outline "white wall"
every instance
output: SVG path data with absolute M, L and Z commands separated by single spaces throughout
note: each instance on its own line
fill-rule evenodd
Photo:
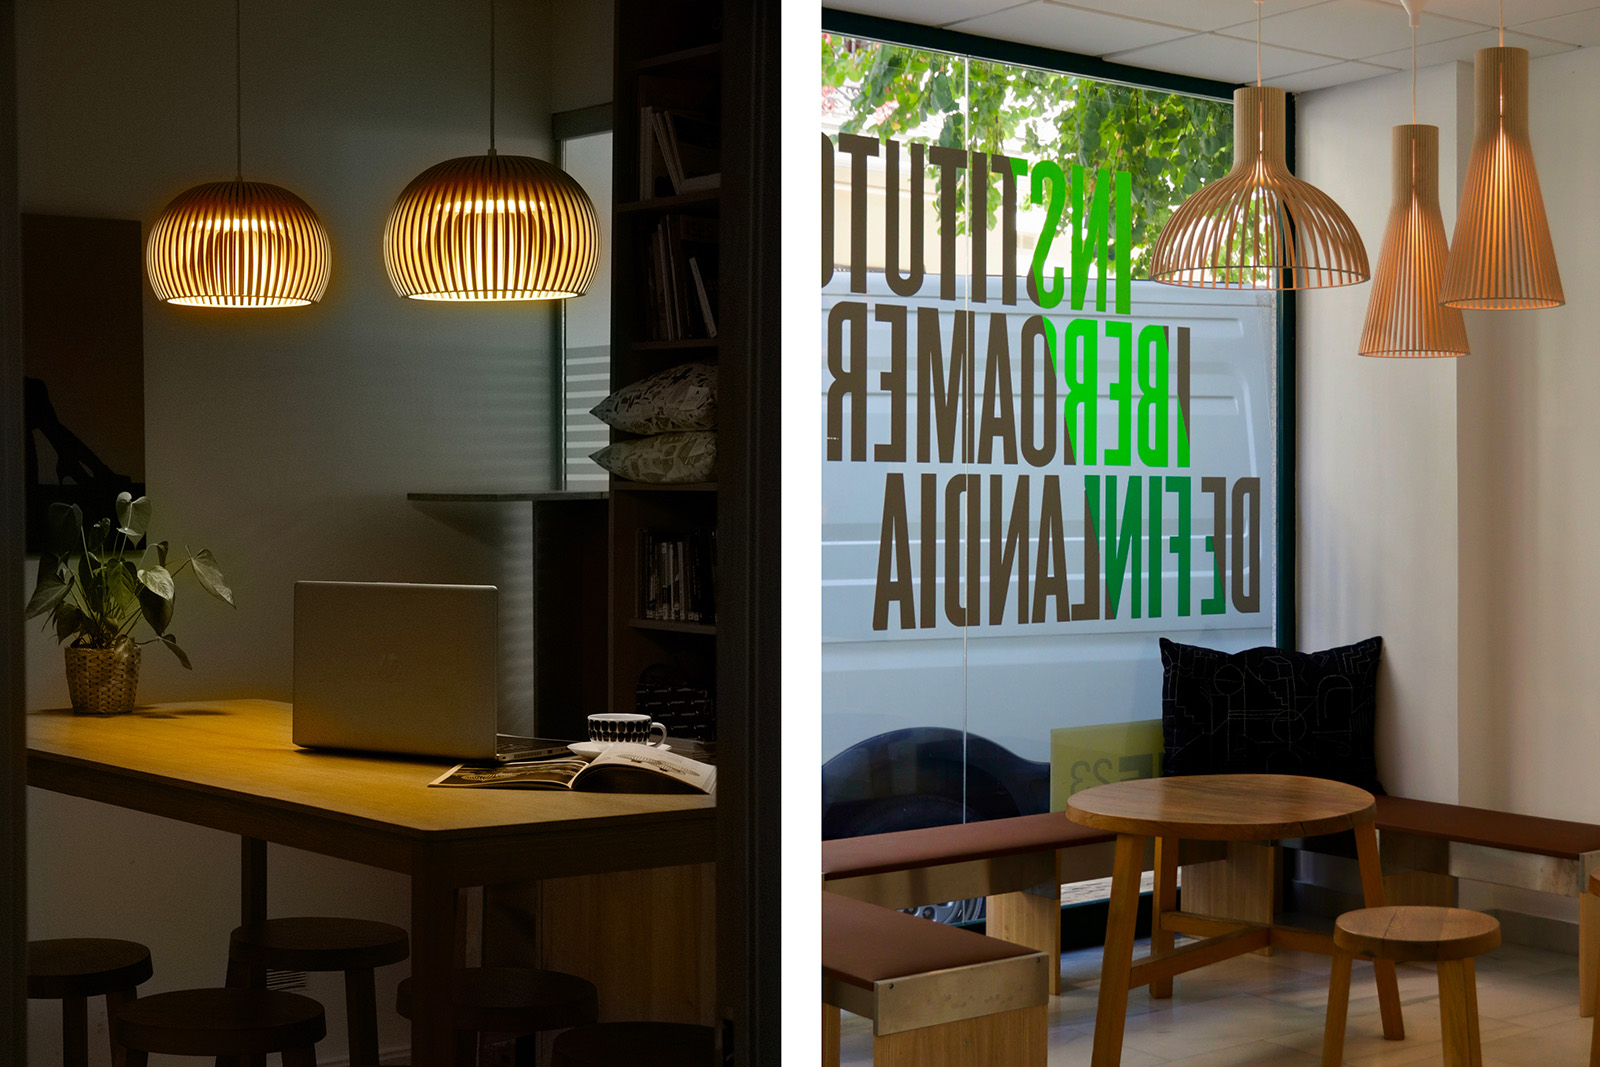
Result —
M 1380 778 L 1390 791 L 1418 798 L 1454 801 L 1457 795 L 1457 608 L 1456 361 L 1365 358 L 1356 354 L 1371 287 L 1365 284 L 1301 294 L 1298 307 L 1298 600 L 1300 648 L 1321 649 L 1381 634 L 1385 642 L 1379 685 L 1378 747 Z M 1412 121 L 1408 73 L 1300 95 L 1297 100 L 1297 173 L 1337 200 L 1357 226 L 1375 269 L 1391 202 L 1390 127 Z M 1464 157 L 1458 152 L 1471 136 L 1470 69 L 1451 64 L 1420 72 L 1417 120 L 1440 127 L 1440 197 L 1447 233 L 1452 229 Z
M 1600 562 L 1590 546 L 1600 519 L 1600 427 L 1590 399 L 1600 387 L 1592 337 L 1600 330 L 1600 214 L 1594 210 L 1594 175 L 1600 171 L 1600 113 L 1585 105 L 1600 93 L 1600 50 L 1591 47 L 1533 60 L 1530 75 L 1531 138 L 1567 300 L 1559 310 L 1466 313 L 1472 355 L 1440 364 L 1363 360 L 1353 354 L 1368 287 L 1306 295 L 1300 325 L 1300 630 L 1306 647 L 1384 632 L 1386 685 L 1380 692 L 1380 769 L 1391 792 L 1587 822 L 1599 821 L 1592 756 L 1600 747 L 1600 661 L 1591 592 L 1600 586 Z M 1387 193 L 1385 125 L 1403 120 L 1409 99 L 1404 75 L 1301 95 L 1298 133 L 1303 175 L 1335 197 L 1357 222 L 1374 257 Z M 1536 894 L 1464 885 L 1463 903 L 1572 919 L 1577 902 Z M 1445 167 L 1441 193 L 1463 177 L 1473 123 L 1470 63 L 1455 71 L 1456 174 Z M 1424 71 L 1421 115 L 1447 129 L 1452 124 L 1448 72 Z M 1449 229 L 1458 190 L 1442 197 Z
M 552 469 L 552 308 L 547 305 L 451 306 L 396 298 L 381 267 L 381 229 L 391 203 L 410 178 L 438 161 L 487 149 L 487 6 L 452 0 L 282 0 L 244 4 L 244 165 L 246 177 L 286 185 L 318 210 L 333 240 L 333 276 L 324 302 L 308 309 L 233 313 L 159 306 L 145 293 L 145 415 L 148 476 L 155 536 L 214 550 L 238 597 L 236 612 L 184 587 L 173 626 L 196 667 L 187 673 L 160 648 L 145 649 L 141 701 L 255 695 L 288 700 L 291 692 L 291 586 L 299 578 L 491 582 L 502 586 L 503 694 L 511 727 L 531 728 L 529 516 L 517 505 L 410 505 L 407 491 L 546 488 Z M 215 0 L 130 4 L 114 0 L 23 0 L 18 6 L 22 210 L 151 220 L 183 188 L 233 176 L 233 5 Z M 227 933 L 237 920 L 237 841 L 221 834 L 30 790 L 30 937 L 98 935 L 140 938 L 155 950 L 154 990 L 221 981 Z M 499 3 L 497 133 L 501 152 L 551 156 L 552 57 L 561 54 L 561 31 L 579 35 L 587 74 L 566 87 L 562 107 L 580 107 L 610 99 L 609 19 L 567 10 L 553 33 L 549 0 Z M 394 876 L 274 847 L 271 854 L 273 914 L 325 911 L 407 922 L 406 885 Z M 29 643 L 28 706 L 65 706 L 61 656 L 53 639 L 38 633 Z M 313 975 L 312 993 L 331 1007 L 323 1063 L 343 1055 L 342 987 Z M 31 1014 L 32 1062 L 60 1062 L 57 1013 L 46 1003 Z M 405 1029 L 390 1008 L 404 964 L 380 973 L 384 1047 L 404 1047 Z
M 1472 558 L 1463 557 L 1462 663 L 1479 667 L 1484 683 L 1461 693 L 1461 796 L 1467 802 L 1589 822 L 1600 821 L 1600 803 L 1592 757 L 1600 748 L 1600 631 L 1591 600 L 1600 586 L 1600 561 L 1592 548 L 1600 519 L 1600 425 L 1591 402 L 1600 386 L 1594 339 L 1600 331 L 1600 215 L 1595 208 L 1595 175 L 1600 172 L 1600 115 L 1591 104 L 1600 94 L 1600 48 L 1561 53 L 1531 63 L 1530 133 L 1568 305 L 1550 310 L 1478 314 L 1493 320 L 1494 358 L 1465 365 L 1462 372 L 1460 478 L 1464 487 L 1462 525 L 1477 528 Z

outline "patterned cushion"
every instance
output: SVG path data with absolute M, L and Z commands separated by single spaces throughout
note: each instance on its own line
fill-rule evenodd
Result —
M 616 476 L 633 481 L 664 483 L 706 482 L 714 477 L 716 460 L 716 433 L 702 431 L 667 433 L 640 439 L 614 443 L 591 454 L 590 458 Z
M 591 409 L 592 414 L 609 425 L 624 432 L 644 435 L 680 431 L 712 430 L 716 428 L 717 404 L 717 367 L 706 363 L 690 363 L 672 367 L 621 388 Z
M 1287 652 L 1266 646 L 1231 654 L 1162 639 L 1164 774 L 1172 775 L 1215 773 L 1283 773 L 1335 779 L 1381 794 L 1375 759 L 1376 678 L 1383 639 L 1374 637 L 1356 644 L 1312 653 Z

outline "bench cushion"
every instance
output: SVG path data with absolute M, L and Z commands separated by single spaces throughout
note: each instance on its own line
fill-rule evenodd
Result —
M 1069 820 L 1063 811 L 823 841 L 822 869 L 825 881 L 1042 851 L 1115 840 L 1115 834 L 1078 825 Z
M 876 982 L 953 968 L 1037 955 L 1036 950 L 831 893 L 822 893 L 822 965 L 824 976 L 870 990 Z
M 1495 848 L 1573 859 L 1586 852 L 1600 851 L 1600 826 L 1392 796 L 1377 796 L 1376 824 L 1380 832 L 1387 830 Z

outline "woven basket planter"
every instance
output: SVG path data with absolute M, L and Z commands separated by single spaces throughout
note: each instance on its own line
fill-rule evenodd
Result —
M 117 649 L 93 649 L 69 647 L 64 650 L 67 678 L 73 711 L 78 714 L 93 715 L 110 715 L 127 713 L 134 707 L 142 649 L 137 645 L 129 642 Z

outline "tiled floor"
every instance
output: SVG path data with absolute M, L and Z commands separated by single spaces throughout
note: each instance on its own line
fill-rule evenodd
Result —
M 1272 958 L 1247 955 L 1177 978 L 1173 999 L 1154 1002 L 1142 988 L 1131 993 L 1122 1062 L 1125 1067 L 1171 1064 L 1187 1067 L 1316 1067 L 1320 1060 L 1329 961 L 1325 957 L 1279 950 Z M 1577 958 L 1513 945 L 1505 945 L 1476 962 L 1484 1067 L 1583 1067 L 1588 1063 L 1591 1020 L 1577 1016 Z M 1402 965 L 1399 970 L 1406 1039 L 1388 1043 L 1382 1037 L 1370 964 L 1354 966 L 1344 1062 L 1355 1067 L 1442 1063 L 1436 975 L 1426 965 Z M 1100 949 L 1072 953 L 1063 958 L 1063 995 L 1050 1001 L 1050 1067 L 1075 1067 L 1089 1063 L 1096 1003 Z M 846 1014 L 843 1018 L 843 1065 L 871 1064 L 871 1030 L 866 1020 Z M 1135 956 L 1148 952 L 1148 942 L 1138 943 Z

